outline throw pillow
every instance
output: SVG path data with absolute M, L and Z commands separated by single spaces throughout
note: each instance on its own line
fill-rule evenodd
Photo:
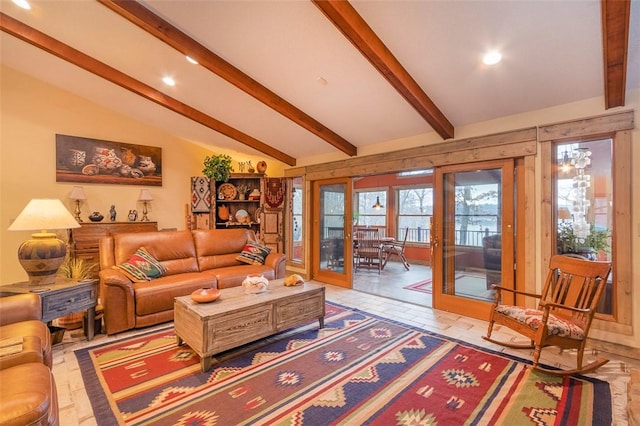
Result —
M 271 249 L 257 242 L 253 241 L 248 241 L 244 247 L 240 255 L 236 257 L 236 261 L 237 260 L 244 263 L 255 265 L 263 265 L 267 256 L 271 251 Z
M 129 260 L 122 264 L 113 267 L 123 272 L 129 279 L 135 282 L 144 282 L 161 276 L 167 272 L 167 268 L 146 251 L 145 247 L 140 247 Z

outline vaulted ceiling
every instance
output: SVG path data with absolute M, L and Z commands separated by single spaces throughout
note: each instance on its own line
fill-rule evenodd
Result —
M 600 96 L 604 97 L 603 108 L 625 106 L 625 92 L 640 88 L 640 1 L 396 1 L 206 1 L 176 0 L 154 1 L 31 1 L 32 10 L 22 10 L 8 0 L 0 0 L 0 58 L 3 64 L 190 141 L 211 146 L 212 150 L 227 149 L 267 155 L 290 165 L 321 155 L 339 153 L 346 158 L 373 144 L 433 132 L 444 140 L 454 138 L 458 126 Z M 491 49 L 501 50 L 504 59 L 492 68 L 481 63 L 482 56 Z M 166 86 L 161 80 L 165 74 L 175 79 L 176 86 Z M 185 61 L 185 54 L 198 61 L 198 66 Z

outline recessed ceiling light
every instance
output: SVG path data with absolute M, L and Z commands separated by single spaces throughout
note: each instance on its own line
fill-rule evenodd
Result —
M 168 76 L 166 76 L 162 78 L 162 80 L 166 85 L 171 86 L 175 86 L 175 84 L 176 84 L 174 79 Z
M 497 51 L 491 51 L 486 54 L 483 58 L 483 63 L 487 65 L 492 65 L 496 64 L 501 61 L 502 57 L 502 55 Z
M 186 58 L 187 61 L 195 65 L 199 64 L 198 63 L 198 61 L 197 61 L 191 57 L 187 55 Z
M 31 9 L 31 7 L 27 0 L 12 0 L 14 4 L 24 9 L 29 10 Z

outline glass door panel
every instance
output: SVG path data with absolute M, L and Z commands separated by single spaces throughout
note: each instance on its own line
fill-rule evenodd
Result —
M 436 178 L 440 199 L 435 220 L 434 268 L 434 307 L 484 319 L 494 296 L 493 283 L 513 287 L 513 213 L 514 209 L 513 176 L 513 162 L 509 160 L 482 164 L 446 167 L 439 170 Z
M 352 253 L 351 244 L 351 222 L 344 219 L 352 217 L 348 201 L 351 196 L 351 183 L 349 179 L 331 180 L 314 182 L 314 237 L 313 241 L 314 251 L 314 277 L 321 281 L 346 287 L 351 287 L 351 260 Z

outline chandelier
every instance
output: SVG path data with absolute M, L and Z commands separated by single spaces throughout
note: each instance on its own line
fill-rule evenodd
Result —
M 572 226 L 574 234 L 580 241 L 584 241 L 590 234 L 590 225 L 587 221 L 587 215 L 590 205 L 590 201 L 587 197 L 587 191 L 591 184 L 591 176 L 584 171 L 591 163 L 590 157 L 592 153 L 587 147 L 581 147 L 571 152 L 571 164 L 574 166 L 576 173 L 574 177 L 571 191 L 572 205 L 572 211 L 574 220 Z

